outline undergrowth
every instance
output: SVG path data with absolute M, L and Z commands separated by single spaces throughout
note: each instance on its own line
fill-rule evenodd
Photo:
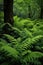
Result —
M 14 25 L 13 26 L 8 23 L 6 24 L 3 23 L 0 27 L 0 65 L 20 65 L 18 64 L 23 65 L 43 65 L 43 20 L 35 20 L 33 21 L 28 18 L 26 19 L 22 19 L 16 16 L 14 18 Z

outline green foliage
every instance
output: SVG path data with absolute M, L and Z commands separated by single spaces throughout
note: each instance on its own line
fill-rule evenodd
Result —
M 4 18 L 3 20 L 4 14 L 4 13 L 0 11 L 0 28 L 2 23 L 3 25 Z
M 43 54 L 39 52 L 29 52 L 31 53 L 28 52 L 27 54 L 23 55 L 23 61 L 25 65 L 41 65 L 41 61 L 39 61 L 40 57 L 42 59 L 43 58 Z
M 41 6 L 40 8 L 41 3 L 40 2 L 41 0 L 40 1 L 28 0 L 20 0 L 22 1 L 18 0 L 14 0 L 14 7 L 13 12 L 14 10 L 14 15 L 15 15 L 26 18 L 29 17 L 32 19 L 38 19 L 40 17 L 41 11 Z
M 2 36 L 4 36 L 6 40 L 10 42 L 10 43 L 15 42 L 14 44 L 18 43 L 17 42 L 16 38 L 15 40 L 14 37 L 13 37 L 9 35 L 5 34 Z
M 14 10 L 13 8 L 14 12 L 14 15 L 17 15 L 13 17 L 14 21 L 13 25 L 14 23 L 13 27 L 11 24 L 2 22 L 5 20 L 3 20 L 4 16 L 3 12 L 1 10 L 0 13 L 0 65 L 43 65 L 43 19 L 41 20 L 42 19 L 37 20 L 40 16 L 41 7 L 43 10 L 43 5 L 41 5 L 41 0 L 37 1 L 39 0 L 14 0 Z M 1 3 L 1 0 L 0 1 Z
M 1 25 L 0 29 L 1 33 L 0 40 L 0 64 L 3 65 L 7 65 L 5 64 L 10 65 L 20 65 L 18 64 L 23 65 L 43 65 L 43 20 L 35 20 L 33 21 L 28 18 L 26 19 L 20 18 L 16 16 L 14 18 L 14 25 L 12 26 L 8 23 Z
M 19 52 L 15 49 L 14 49 L 10 46 L 9 45 L 4 43 L 5 42 L 0 42 L 0 58 L 1 56 L 0 60 L 0 64 L 2 64 L 4 61 L 5 59 L 5 64 L 7 61 L 8 65 L 12 64 L 11 65 L 14 63 L 14 65 L 17 61 L 18 64 L 19 58 Z

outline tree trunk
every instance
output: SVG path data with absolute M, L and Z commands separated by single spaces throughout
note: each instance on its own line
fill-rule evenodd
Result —
M 43 0 L 41 0 L 41 6 L 40 4 L 41 10 L 40 18 L 42 19 L 43 17 Z
M 13 0 L 4 0 L 4 22 L 7 23 L 11 23 L 9 24 L 13 25 Z
M 43 17 L 43 9 L 41 9 L 41 20 Z

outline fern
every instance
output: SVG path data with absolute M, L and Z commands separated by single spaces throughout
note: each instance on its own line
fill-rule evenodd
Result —
M 23 65 L 43 65 L 43 24 L 42 26 L 43 22 L 37 21 L 38 20 L 33 21 L 28 18 L 27 19 L 23 19 L 16 16 L 13 18 L 15 19 L 14 26 L 12 26 L 8 23 L 1 25 L 0 30 L 0 65 L 20 65 L 18 64 Z
M 33 52 L 29 53 L 25 55 L 23 55 L 22 63 L 23 62 L 25 63 L 22 65 L 42 65 L 40 59 L 39 61 L 40 57 L 42 60 L 43 56 L 43 53 L 37 52 Z
M 41 45 L 42 47 L 43 43 L 43 42 L 39 43 L 39 41 L 43 39 L 43 36 L 40 35 L 32 38 L 28 38 L 25 40 L 20 44 L 18 44 L 15 46 L 17 49 L 18 50 L 21 52 L 28 49 L 34 50 L 36 48 L 34 47 L 39 45 L 40 46 Z M 42 50 L 42 52 L 43 52 L 43 51 Z
M 6 34 L 4 34 L 3 36 L 3 40 L 4 38 L 9 44 L 9 45 L 13 46 L 19 43 L 17 41 L 13 36 Z
M 5 46 L 5 43 L 1 42 L 0 43 L 1 47 L 0 50 L 0 54 L 1 60 L 0 58 L 0 63 L 3 63 L 5 59 L 5 62 L 9 62 L 9 64 L 10 65 L 10 63 L 14 63 L 15 64 L 18 60 L 19 62 L 19 52 L 15 49 L 14 49 L 6 44 Z M 4 59 L 3 60 L 3 58 L 4 58 Z M 12 65 L 13 64 L 11 64 L 11 65 Z

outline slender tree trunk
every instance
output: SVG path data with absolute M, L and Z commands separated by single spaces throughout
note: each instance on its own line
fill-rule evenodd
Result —
M 41 9 L 41 20 L 43 17 L 43 9 Z
M 40 17 L 42 20 L 43 16 L 43 0 L 39 1 L 41 2 L 40 8 L 41 6 L 41 12 Z
M 13 25 L 13 0 L 4 0 L 4 21 L 5 23 L 9 23 Z

